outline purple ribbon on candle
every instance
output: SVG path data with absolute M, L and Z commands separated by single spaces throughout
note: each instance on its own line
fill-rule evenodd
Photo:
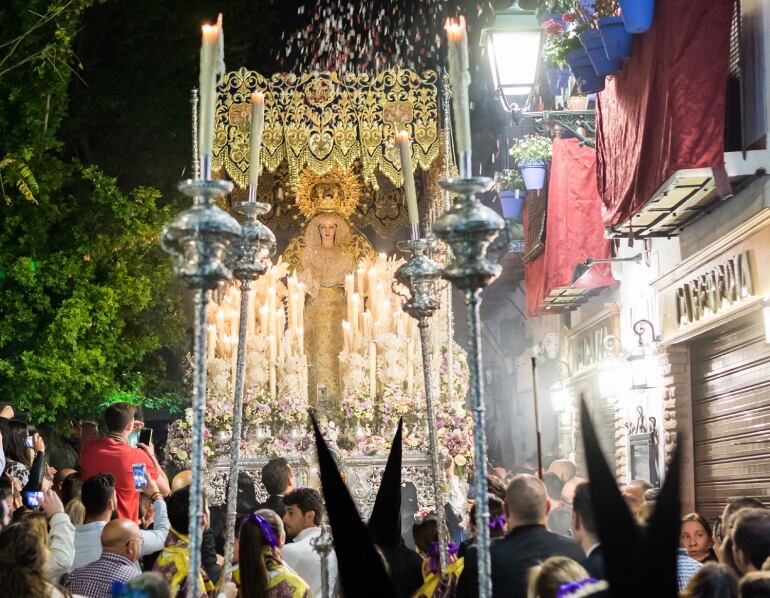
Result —
M 248 522 L 254 522 L 258 524 L 269 546 L 274 550 L 280 547 L 280 543 L 271 526 L 263 517 L 255 513 L 244 520 L 242 522 L 239 529 L 239 537 L 244 525 Z
M 437 573 L 440 569 L 440 546 L 438 540 L 431 543 L 428 552 L 429 560 L 429 568 L 432 573 Z M 447 552 L 449 557 L 457 556 L 458 551 L 457 545 L 453 543 L 449 543 L 447 547 Z

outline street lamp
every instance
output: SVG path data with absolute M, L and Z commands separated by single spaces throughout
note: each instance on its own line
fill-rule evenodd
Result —
M 654 365 L 651 361 L 646 350 L 647 344 L 644 339 L 645 332 L 650 332 L 651 344 L 657 344 L 662 340 L 660 336 L 656 335 L 654 325 L 649 320 L 641 319 L 633 324 L 633 330 L 638 338 L 638 343 L 636 348 L 629 353 L 627 360 L 629 364 L 631 381 L 631 388 L 635 390 L 646 390 L 655 387 L 650 384 L 650 379 L 655 379 Z
M 508 9 L 496 13 L 494 26 L 482 31 L 481 44 L 487 48 L 495 89 L 505 109 L 511 113 L 520 104 L 526 102 L 537 79 L 538 68 L 542 37 L 542 31 L 533 12 L 516 9 Z

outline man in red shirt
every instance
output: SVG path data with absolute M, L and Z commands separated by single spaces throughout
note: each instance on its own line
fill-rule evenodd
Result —
M 99 473 L 110 473 L 115 479 L 118 517 L 138 522 L 140 497 L 141 492 L 135 488 L 133 466 L 137 464 L 145 464 L 146 474 L 156 481 L 160 492 L 165 496 L 170 493 L 168 480 L 155 456 L 153 447 L 142 444 L 137 448 L 132 447 L 128 441 L 129 435 L 143 426 L 142 422 L 134 421 L 135 407 L 127 403 L 115 403 L 105 409 L 105 421 L 109 435 L 83 444 L 80 456 L 81 476 L 84 481 L 90 477 Z

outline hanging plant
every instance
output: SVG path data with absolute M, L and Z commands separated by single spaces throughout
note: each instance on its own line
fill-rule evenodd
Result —
M 509 151 L 516 163 L 537 162 L 546 162 L 551 159 L 552 151 L 552 142 L 550 138 L 537 135 L 528 135 L 514 142 Z
M 524 188 L 522 177 L 518 170 L 512 169 L 507 169 L 497 172 L 495 175 L 495 181 L 497 186 L 498 192 L 513 191 L 520 190 Z

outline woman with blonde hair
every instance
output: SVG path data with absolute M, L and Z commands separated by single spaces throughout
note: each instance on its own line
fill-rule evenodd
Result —
M 68 592 L 48 582 L 45 573 L 46 549 L 41 539 L 39 530 L 34 530 L 32 526 L 37 524 L 23 522 L 10 524 L 0 532 L 0 585 L 5 595 L 12 596 L 16 598 L 62 598 L 69 596 Z
M 560 591 L 563 585 L 573 582 L 582 583 L 591 580 L 588 573 L 582 565 L 567 557 L 555 556 L 549 558 L 530 569 L 527 598 L 556 598 L 563 595 Z

